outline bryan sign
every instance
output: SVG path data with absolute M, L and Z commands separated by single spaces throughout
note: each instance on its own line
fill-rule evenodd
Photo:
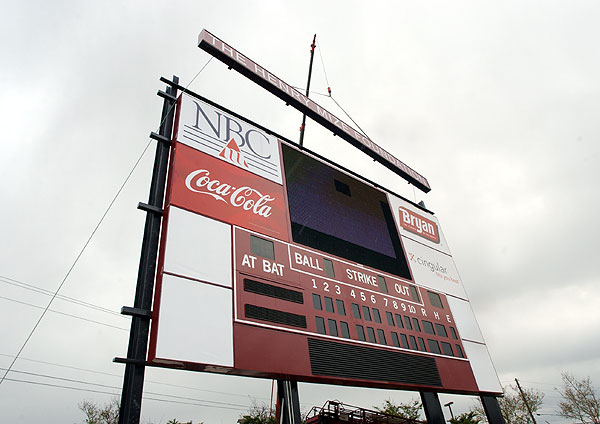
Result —
M 435 243 L 439 243 L 440 241 L 438 229 L 436 223 L 406 208 L 399 208 L 400 220 L 400 225 L 406 230 L 423 237 Z

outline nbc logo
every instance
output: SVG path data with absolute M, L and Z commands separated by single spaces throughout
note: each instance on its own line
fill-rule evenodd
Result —
M 232 163 L 243 167 L 248 169 L 248 165 L 243 155 L 233 137 L 228 143 L 221 151 L 218 156 L 228 161 L 232 162 Z

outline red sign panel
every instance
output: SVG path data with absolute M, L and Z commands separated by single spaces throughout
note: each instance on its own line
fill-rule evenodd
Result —
M 399 209 L 400 219 L 400 225 L 406 230 L 423 237 L 435 243 L 439 243 L 440 241 L 438 229 L 436 223 L 408 209 L 400 207 Z
M 283 188 L 277 184 L 184 145 L 177 142 L 175 149 L 171 187 L 170 203 L 188 210 L 195 212 L 281 239 L 287 240 L 286 218 Z

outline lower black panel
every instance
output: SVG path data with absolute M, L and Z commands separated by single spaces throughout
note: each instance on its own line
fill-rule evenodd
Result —
M 271 309 L 249 304 L 245 304 L 245 316 L 249 318 L 281 324 L 303 328 L 307 328 L 306 317 L 302 315 L 295 314 L 288 312 Z
M 434 358 L 414 355 L 404 353 L 387 351 L 317 339 L 308 338 L 308 343 L 311 366 L 313 375 L 323 375 L 343 378 L 435 386 L 441 387 L 442 383 Z

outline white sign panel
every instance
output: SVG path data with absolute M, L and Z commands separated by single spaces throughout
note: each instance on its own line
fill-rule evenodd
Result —
M 231 226 L 227 224 L 172 206 L 169 209 L 169 220 L 166 241 L 163 271 L 169 273 L 201 281 L 206 281 L 228 287 L 232 287 L 231 254 Z
M 454 296 L 467 300 L 467 296 L 459 276 L 458 271 L 451 256 L 445 254 L 430 248 L 422 244 L 402 236 L 402 240 L 408 261 L 415 283 Z
M 181 107 L 177 132 L 177 141 L 265 178 L 282 185 L 281 167 L 278 142 L 276 138 L 236 117 L 188 95 L 183 94 L 181 100 Z
M 167 358 L 171 360 L 194 362 L 229 367 L 233 366 L 233 328 L 231 318 L 232 314 L 231 289 L 164 274 L 162 281 L 160 309 L 160 318 L 156 349 L 156 358 Z
M 497 373 L 491 359 L 487 348 L 485 344 L 476 343 L 467 341 L 463 341 L 465 352 L 470 362 L 479 390 L 487 392 L 498 393 L 502 392 L 502 387 L 498 378 Z

